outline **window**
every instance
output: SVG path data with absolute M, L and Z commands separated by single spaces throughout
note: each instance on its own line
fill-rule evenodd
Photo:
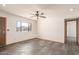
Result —
M 16 31 L 21 31 L 21 21 L 17 21 L 16 24 Z
M 28 23 L 24 23 L 23 21 L 22 26 L 22 31 L 28 31 L 29 27 L 29 24 Z
M 27 31 L 31 31 L 32 29 L 32 24 L 30 23 L 18 21 L 16 23 L 16 31 L 23 31 L 21 32 Z
M 32 24 L 30 22 L 28 25 L 28 28 L 29 26 L 28 31 L 32 31 Z

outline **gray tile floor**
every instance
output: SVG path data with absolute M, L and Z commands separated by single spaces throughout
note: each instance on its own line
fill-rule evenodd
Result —
M 39 39 L 31 39 L 33 40 L 28 40 L 21 42 L 9 45 L 8 45 L 4 47 L 0 48 L 0 55 L 78 55 L 79 53 L 79 46 L 73 45 L 69 45 L 61 43 L 51 41 Z

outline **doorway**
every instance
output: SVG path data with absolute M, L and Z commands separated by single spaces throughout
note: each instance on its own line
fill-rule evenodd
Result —
M 65 19 L 65 24 L 64 22 L 65 28 L 65 43 L 69 45 L 78 45 L 78 19 L 72 18 L 74 19 Z
M 6 44 L 6 18 L 4 17 L 0 17 L 0 47 L 7 45 Z

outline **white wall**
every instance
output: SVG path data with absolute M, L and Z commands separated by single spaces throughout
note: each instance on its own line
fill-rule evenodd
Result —
M 71 38 L 76 37 L 76 21 L 71 21 L 73 22 L 67 22 L 67 36 L 69 37 L 73 37 Z
M 69 9 L 74 7 L 74 6 L 72 5 L 58 5 L 54 6 L 48 7 L 50 6 L 47 7 L 46 5 L 46 8 L 42 8 L 42 12 L 43 10 L 47 18 L 46 19 L 42 19 L 38 20 L 38 34 L 39 32 L 38 37 L 46 40 L 56 41 L 59 42 L 64 43 L 64 19 L 68 18 L 72 18 L 77 17 L 79 16 L 79 10 L 78 9 L 72 12 L 69 11 Z M 79 6 L 75 6 L 76 7 L 77 7 Z
M 26 21 L 28 22 L 32 22 L 33 26 L 33 31 L 31 32 L 21 32 L 23 33 L 19 32 L 16 32 L 16 25 L 15 25 L 17 20 L 25 20 L 23 21 L 27 20 L 20 17 L 15 16 L 11 14 L 1 11 L 0 12 L 0 16 L 4 16 L 7 17 L 7 29 L 11 29 L 9 30 L 11 31 L 7 32 L 7 44 L 13 43 L 19 41 L 20 41 L 31 38 L 37 37 L 36 26 L 38 27 L 38 37 L 46 40 L 56 41 L 59 42 L 64 43 L 64 19 L 66 18 L 70 18 L 79 17 L 79 9 L 76 10 L 72 12 L 69 11 L 69 9 L 75 7 L 79 8 L 79 6 L 74 5 L 76 6 L 72 5 L 53 5 L 55 6 L 50 5 L 48 6 L 49 5 L 43 6 L 42 5 L 42 9 L 41 6 L 39 9 L 43 10 L 41 11 L 44 12 L 47 18 L 45 19 L 40 19 L 38 20 L 38 24 L 36 24 L 36 21 L 28 20 Z
M 37 36 L 37 22 L 32 20 L 27 20 L 29 19 L 22 18 L 18 16 L 16 16 L 12 14 L 6 12 L 2 10 L 0 10 L 0 16 L 2 17 L 6 17 L 7 19 L 7 25 L 6 23 L 7 30 L 6 28 L 7 34 L 6 39 L 7 37 L 6 43 L 9 44 L 14 43 L 20 41 L 26 40 L 34 38 L 38 37 Z M 32 23 L 32 31 L 30 32 L 16 32 L 16 21 L 18 21 L 19 20 L 25 21 L 31 23 Z M 8 28 L 10 31 L 7 31 Z

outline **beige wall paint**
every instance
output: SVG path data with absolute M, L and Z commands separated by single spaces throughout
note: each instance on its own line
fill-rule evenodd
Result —
M 30 20 L 16 16 L 6 12 L 2 10 L 0 10 L 0 16 L 8 18 L 7 19 L 7 25 L 6 23 L 7 29 L 6 28 L 7 33 L 6 39 L 7 37 L 6 43 L 8 44 L 15 43 L 16 42 L 25 40 L 35 38 L 37 37 L 37 27 L 36 29 L 37 25 L 36 26 L 37 22 L 32 20 Z M 27 22 L 32 23 L 32 31 L 30 32 L 16 32 L 16 21 L 18 21 L 19 20 Z M 7 31 L 7 30 L 8 29 L 11 31 Z

